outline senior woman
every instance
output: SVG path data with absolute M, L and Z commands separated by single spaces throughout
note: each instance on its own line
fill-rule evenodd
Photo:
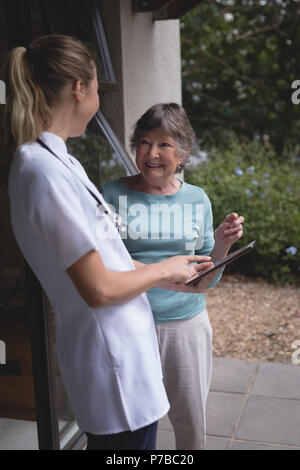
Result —
M 123 225 L 123 240 L 137 267 L 163 260 L 175 254 L 189 254 L 210 255 L 213 261 L 224 257 L 228 252 L 232 244 L 242 236 L 244 219 L 235 213 L 229 214 L 214 233 L 211 205 L 208 197 L 203 189 L 178 180 L 175 174 L 182 171 L 194 143 L 194 132 L 183 108 L 175 103 L 153 105 L 136 123 L 131 140 L 131 149 L 136 152 L 136 163 L 140 174 L 102 185 L 104 197 L 120 215 Z M 164 288 L 153 288 L 147 292 L 155 320 L 161 358 L 165 386 L 170 404 L 169 417 L 174 429 L 177 449 L 202 449 L 205 444 L 206 428 L 205 415 L 206 401 L 210 385 L 212 365 L 212 330 L 207 312 L 204 291 L 207 287 L 212 287 L 221 279 L 222 272 L 209 274 L 194 287 L 171 284 L 159 285 Z

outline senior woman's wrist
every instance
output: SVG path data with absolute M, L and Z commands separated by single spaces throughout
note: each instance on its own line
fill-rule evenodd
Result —
M 216 236 L 215 240 L 215 244 L 213 250 L 210 255 L 212 259 L 213 262 L 215 262 L 225 257 L 228 253 L 231 247 L 231 244 L 225 243 L 223 240 L 219 239 Z

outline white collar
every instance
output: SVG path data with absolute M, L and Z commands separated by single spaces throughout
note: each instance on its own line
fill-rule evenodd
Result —
M 86 174 L 79 172 L 72 162 L 68 153 L 66 144 L 62 138 L 56 134 L 45 131 L 40 136 L 41 139 L 56 155 L 71 171 L 77 175 L 82 182 L 89 190 L 93 192 L 102 203 L 102 204 L 109 213 L 108 205 L 105 202 L 102 195 L 93 183 L 89 179 Z
M 66 144 L 62 138 L 56 134 L 46 131 L 45 131 L 41 134 L 40 138 L 47 144 L 50 149 L 56 153 L 57 153 L 62 157 L 66 157 L 68 156 L 68 152 Z

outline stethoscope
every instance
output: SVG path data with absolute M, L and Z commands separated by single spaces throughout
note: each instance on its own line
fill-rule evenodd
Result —
M 105 207 L 100 199 L 86 186 L 82 180 L 78 177 L 84 186 L 88 191 L 93 198 L 97 201 L 97 208 L 101 209 L 104 214 L 109 216 L 111 220 L 119 232 L 124 232 L 126 231 L 126 227 L 122 226 L 120 222 L 120 216 L 112 211 L 109 207 Z M 61 160 L 49 146 L 44 142 L 40 139 L 37 139 L 37 143 L 54 156 L 61 161 Z M 61 163 L 63 163 L 69 168 L 64 162 Z

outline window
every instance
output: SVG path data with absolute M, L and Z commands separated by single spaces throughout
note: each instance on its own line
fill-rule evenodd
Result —
M 120 177 L 136 173 L 136 167 L 126 153 L 116 137 L 101 111 L 100 110 L 88 127 L 87 131 L 80 139 L 76 138 L 68 140 L 68 144 L 69 152 L 77 158 L 84 167 L 93 183 L 98 187 L 102 184 Z
M 24 0 L 5 0 L 3 7 L 3 18 L 6 18 L 8 41 L 9 48 L 23 45 L 27 45 L 35 38 L 42 35 L 55 33 L 69 35 L 77 37 L 90 47 L 97 58 L 98 73 L 100 82 L 109 83 L 115 83 L 115 78 L 103 25 L 99 8 L 99 1 L 95 0 L 90 0 L 86 2 L 82 0 L 51 0 L 51 2 L 44 0 L 31 0 L 24 2 Z

